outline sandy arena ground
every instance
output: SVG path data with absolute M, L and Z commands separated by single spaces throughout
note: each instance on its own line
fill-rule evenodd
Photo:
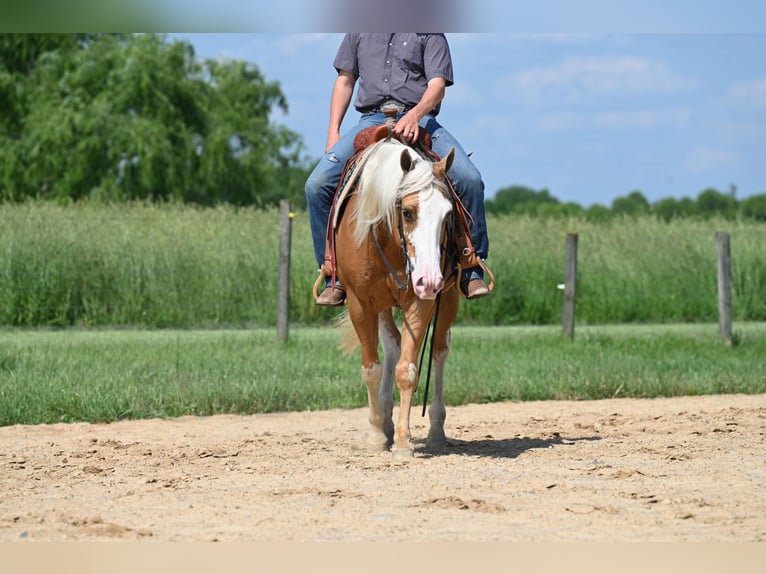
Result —
M 413 411 L 416 457 L 406 464 L 392 464 L 390 453 L 368 452 L 365 447 L 366 409 L 245 416 L 223 416 L 90 424 L 0 427 L 0 541 L 140 540 L 145 541 L 601 541 L 766 541 L 766 395 L 750 396 L 715 396 L 646 400 L 619 399 L 589 402 L 505 403 L 448 408 L 446 428 L 449 446 L 439 451 L 425 450 L 426 421 L 417 406 Z

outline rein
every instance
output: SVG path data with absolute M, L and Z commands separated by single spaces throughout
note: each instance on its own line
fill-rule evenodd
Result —
M 426 378 L 421 416 L 425 417 L 428 400 L 431 372 L 433 362 L 434 342 L 435 329 L 438 319 L 442 292 L 439 292 L 436 297 L 434 314 L 432 320 L 428 325 L 422 348 L 418 371 L 422 373 L 422 365 L 425 354 L 425 349 L 426 341 L 429 336 L 429 331 L 431 337 L 429 349 L 429 360 L 427 366 L 427 374 Z M 433 332 L 430 331 L 433 326 Z
M 425 417 L 428 399 L 434 349 L 434 337 L 440 308 L 441 298 L 443 291 L 440 291 L 436 297 L 434 312 L 432 319 L 428 325 L 424 339 L 419 363 L 418 372 L 422 372 L 422 366 L 425 353 L 425 348 L 426 342 L 430 334 L 429 358 L 424 393 L 421 417 Z M 442 273 L 446 277 L 450 262 L 455 257 L 455 253 L 450 253 L 449 248 L 451 244 L 447 243 L 444 266 Z M 451 217 L 448 223 L 448 237 L 451 237 L 451 228 L 454 222 Z M 430 331 L 433 326 L 433 332 Z

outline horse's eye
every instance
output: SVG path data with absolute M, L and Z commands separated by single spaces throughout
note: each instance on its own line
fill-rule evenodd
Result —
M 412 222 L 414 219 L 414 214 L 412 210 L 408 209 L 403 209 L 402 214 L 404 220 L 408 222 Z

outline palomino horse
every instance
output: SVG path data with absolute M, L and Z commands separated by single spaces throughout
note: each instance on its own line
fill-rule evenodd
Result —
M 391 445 L 393 460 L 406 460 L 413 456 L 410 427 L 410 406 L 420 378 L 418 356 L 438 304 L 437 321 L 433 328 L 432 355 L 434 371 L 434 395 L 429 410 L 430 427 L 426 446 L 437 446 L 445 443 L 444 424 L 446 414 L 443 392 L 444 367 L 449 351 L 451 326 L 457 314 L 459 297 L 451 257 L 446 251 L 450 235 L 447 226 L 455 208 L 446 174 L 454 157 L 454 149 L 439 162 L 433 162 L 399 141 L 388 138 L 369 146 L 359 160 L 355 187 L 345 203 L 344 214 L 336 227 L 335 260 L 338 276 L 347 294 L 348 315 L 361 348 L 361 373 L 368 392 L 370 432 L 368 444 L 383 451 Z M 393 421 L 393 382 L 395 378 L 400 396 L 400 404 L 396 426 Z M 400 332 L 391 313 L 395 306 L 402 310 L 402 328 Z M 378 350 L 379 341 L 383 346 L 384 361 L 381 366 Z

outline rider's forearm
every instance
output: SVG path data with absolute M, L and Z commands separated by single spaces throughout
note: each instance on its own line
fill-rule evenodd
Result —
M 330 115 L 328 131 L 328 137 L 337 136 L 351 100 L 355 82 L 355 78 L 347 72 L 341 71 L 335 81 L 332 93 L 330 107 Z
M 429 113 L 443 100 L 446 89 L 446 81 L 442 78 L 437 77 L 432 79 L 428 82 L 426 90 L 417 105 L 411 111 L 417 115 L 418 121 L 424 116 Z

